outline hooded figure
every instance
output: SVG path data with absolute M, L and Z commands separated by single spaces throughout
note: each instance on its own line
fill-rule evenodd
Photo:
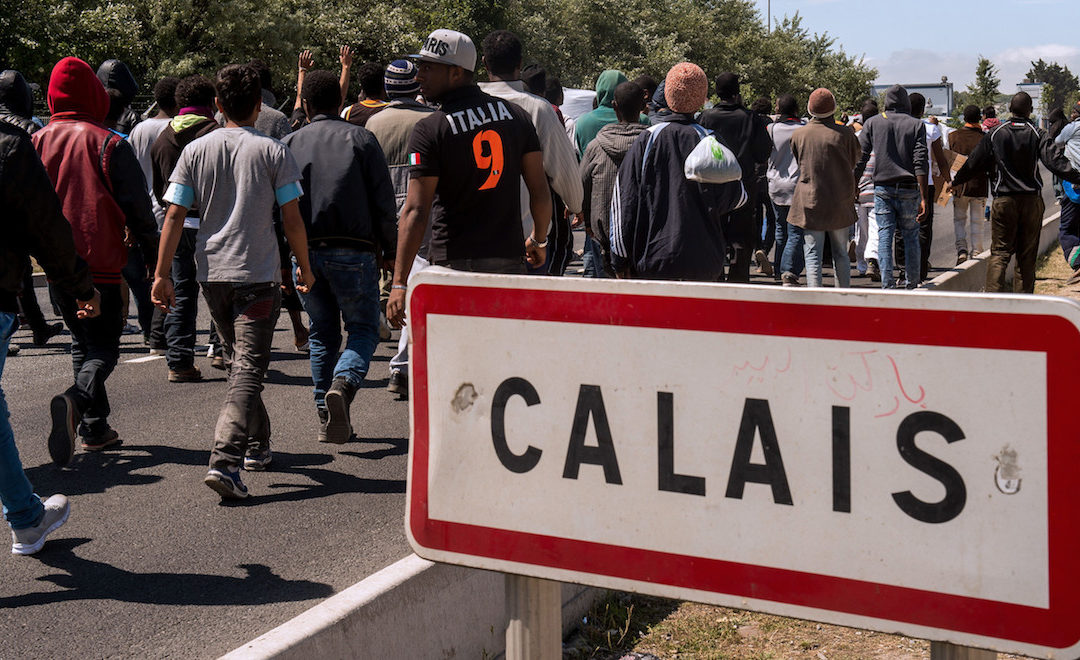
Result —
M 0 75 L 0 120 L 20 128 L 28 133 L 34 133 L 39 127 L 32 121 L 33 111 L 33 94 L 32 89 L 19 71 L 5 70 Z
M 125 225 L 130 226 L 133 237 L 139 242 L 148 264 L 156 263 L 156 227 L 141 169 L 130 145 L 101 126 L 109 107 L 109 96 L 89 65 L 77 58 L 67 57 L 56 64 L 50 78 L 47 99 L 52 118 L 48 126 L 34 134 L 34 144 L 62 201 L 64 213 L 71 223 L 77 251 L 89 264 L 96 283 L 119 283 L 121 269 L 127 262 L 127 253 L 123 238 Z
M 616 176 L 627 152 L 646 127 L 633 119 L 639 112 L 644 99 L 642 89 L 636 83 L 624 83 L 618 90 L 616 103 L 619 107 L 620 121 L 604 126 L 586 149 L 580 165 L 580 173 L 585 193 L 582 213 L 593 238 L 600 246 L 604 268 L 608 275 L 615 275 L 610 260 L 610 234 L 609 209 Z
M 121 60 L 111 59 L 103 62 L 97 70 L 97 77 L 106 89 L 115 89 L 120 92 L 125 109 L 117 121 L 116 130 L 125 135 L 129 135 L 136 124 L 140 121 L 138 115 L 129 107 L 139 90 L 138 83 L 126 65 Z
M 624 74 L 616 70 L 606 70 L 601 73 L 596 82 L 597 108 L 577 119 L 575 138 L 579 153 L 584 154 L 586 148 L 599 132 L 602 127 L 608 124 L 616 123 L 618 119 L 613 108 L 615 89 L 622 83 L 628 80 Z M 641 123 L 647 124 L 647 119 Z
M 886 91 L 885 111 L 867 120 L 859 137 L 862 145 L 862 158 L 855 172 L 856 178 L 860 178 L 871 153 L 875 153 L 874 185 L 915 184 L 919 176 L 926 177 L 929 171 L 928 151 L 925 138 L 925 127 L 922 121 L 910 115 L 911 107 L 908 92 L 901 85 L 894 85 Z
M 60 199 L 64 216 L 69 220 L 77 254 L 88 263 L 94 284 L 100 293 L 100 317 L 83 319 L 76 316 L 76 300 L 61 291 L 56 300 L 72 336 L 72 357 L 76 383 L 50 403 L 54 422 L 48 445 L 53 461 L 60 466 L 69 463 L 75 446 L 69 421 L 78 419 L 83 448 L 94 452 L 119 442 L 119 436 L 108 424 L 110 409 L 104 382 L 117 363 L 124 315 L 120 292 L 121 272 L 128 260 L 125 233 L 126 228 L 152 274 L 157 260 L 157 228 L 142 171 L 132 146 L 100 124 L 109 109 L 109 96 L 87 62 L 68 56 L 56 64 L 50 77 L 47 99 L 53 119 L 31 138 Z
M 665 94 L 665 81 L 661 81 L 653 95 L 651 101 L 651 105 L 653 109 L 648 116 L 650 124 L 656 124 L 672 113 L 668 106 Z

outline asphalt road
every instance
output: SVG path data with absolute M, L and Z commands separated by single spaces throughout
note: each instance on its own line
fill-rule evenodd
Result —
M 4 640 L 3 658 L 214 658 L 276 626 L 409 553 L 403 530 L 408 425 L 406 404 L 386 391 L 389 361 L 397 342 L 380 344 L 366 388 L 359 393 L 351 411 L 360 441 L 340 446 L 318 444 L 307 357 L 292 349 L 292 334 L 284 315 L 274 340 L 275 352 L 264 397 L 271 415 L 274 462 L 270 471 L 243 475 L 254 497 L 238 505 L 221 505 L 218 496 L 203 485 L 215 422 L 225 389 L 223 372 L 212 370 L 206 358 L 196 359 L 208 381 L 194 384 L 168 384 L 164 359 L 130 362 L 148 356 L 138 334 L 123 337 L 121 363 L 107 382 L 113 411 L 111 422 L 124 440 L 122 448 L 97 454 L 79 452 L 68 469 L 53 467 L 46 450 L 49 399 L 72 382 L 67 333 L 40 350 L 30 346 L 29 330 L 15 335 L 23 353 L 8 360 L 2 377 L 17 443 L 30 479 L 39 494 L 66 493 L 72 500 L 72 516 L 37 555 L 23 558 L 0 552 L 0 626 Z M 200 315 L 200 327 L 209 323 L 205 308 Z M 38 288 L 39 298 L 47 310 L 45 290 Z

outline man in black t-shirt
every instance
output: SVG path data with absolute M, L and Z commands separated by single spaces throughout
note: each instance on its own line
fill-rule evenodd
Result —
M 440 103 L 440 109 L 416 123 L 409 144 L 410 179 L 399 225 L 395 272 L 386 316 L 398 328 L 403 320 L 406 287 L 413 260 L 422 241 L 429 217 L 433 227 L 428 257 L 433 264 L 477 272 L 524 274 L 526 260 L 533 267 L 544 264 L 551 202 L 539 141 L 529 116 L 514 103 L 482 93 L 472 79 L 476 61 L 476 48 L 466 35 L 449 30 L 437 30 L 430 35 L 418 55 L 418 81 L 425 99 Z M 519 180 L 525 179 L 534 225 L 529 237 L 522 236 Z

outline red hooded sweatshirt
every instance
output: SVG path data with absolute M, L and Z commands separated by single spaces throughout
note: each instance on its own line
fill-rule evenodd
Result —
M 70 222 L 77 252 L 89 265 L 95 283 L 119 283 L 121 270 L 127 261 L 127 249 L 124 242 L 125 215 L 114 197 L 110 179 L 110 163 L 113 150 L 121 139 L 102 125 L 109 107 L 109 96 L 88 63 L 68 56 L 57 63 L 50 77 L 47 100 L 52 116 L 50 123 L 32 137 L 34 144 L 62 202 L 64 215 Z

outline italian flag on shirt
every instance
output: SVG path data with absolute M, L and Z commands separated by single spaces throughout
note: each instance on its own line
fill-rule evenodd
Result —
M 421 158 L 419 153 L 414 152 L 409 154 L 408 164 L 416 166 L 421 164 Z

